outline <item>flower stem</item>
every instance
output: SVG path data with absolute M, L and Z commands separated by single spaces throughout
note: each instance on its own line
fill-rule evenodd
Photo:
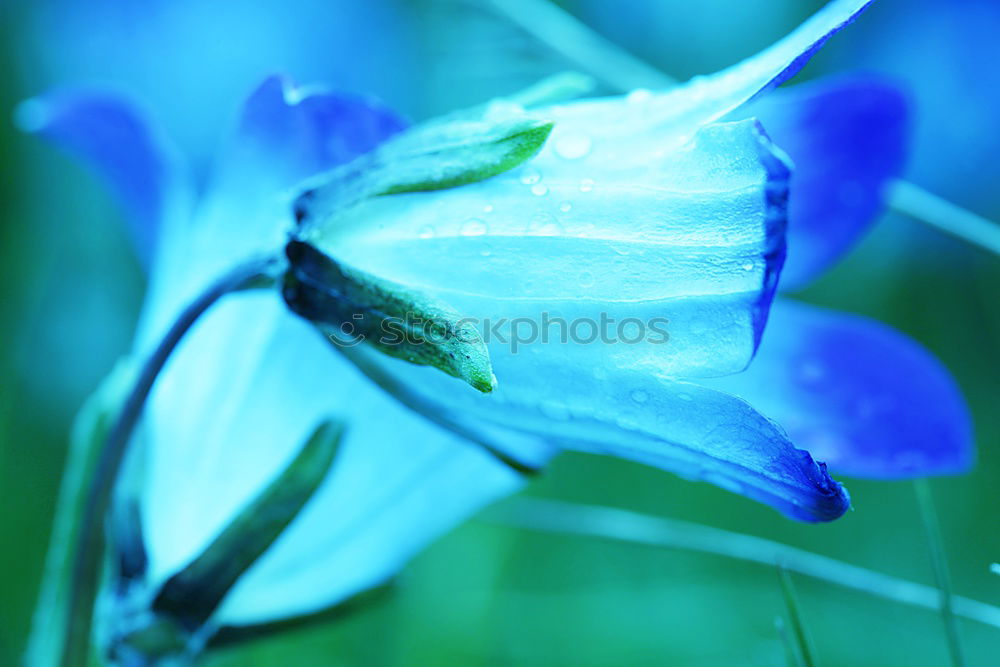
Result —
M 948 567 L 938 520 L 928 480 L 924 478 L 913 480 L 919 509 L 925 532 L 936 583 L 939 590 L 939 604 L 952 663 L 956 667 L 961 667 L 965 664 L 964 653 L 954 609 L 954 599 Z
M 103 526 L 119 471 L 125 458 L 131 435 L 141 416 L 143 407 L 157 377 L 177 345 L 191 327 L 214 303 L 227 294 L 244 289 L 261 286 L 272 280 L 277 270 L 279 260 L 269 257 L 250 261 L 234 268 L 211 285 L 184 309 L 142 367 L 137 379 L 121 408 L 98 458 L 83 509 L 76 546 L 69 594 L 67 627 L 60 661 L 63 667 L 85 667 L 89 659 L 93 608 L 99 584 L 104 552 Z
M 874 571 L 759 537 L 678 520 L 651 516 L 622 509 L 534 498 L 517 498 L 506 502 L 487 512 L 484 518 L 493 522 L 533 531 L 593 537 L 637 544 L 687 550 L 771 566 L 779 563 L 789 571 L 902 604 L 933 610 L 942 609 L 942 593 L 939 589 Z M 1000 629 L 1000 607 L 955 595 L 951 598 L 954 614 Z
M 899 180 L 892 184 L 887 197 L 889 205 L 893 210 L 967 242 L 1000 255 L 1000 225 L 941 198 L 910 182 Z
M 600 35 L 567 12 L 546 0 L 486 0 L 488 4 L 505 17 L 571 61 L 584 68 L 606 84 L 621 91 L 629 91 L 639 88 L 668 88 L 676 85 L 676 81 L 656 68 L 644 62 Z
M 805 667 L 816 667 L 817 664 L 814 657 L 814 651 L 804 622 L 802 618 L 800 604 L 790 574 L 784 566 L 779 564 L 777 567 L 778 575 L 794 638 L 794 643 L 800 663 Z

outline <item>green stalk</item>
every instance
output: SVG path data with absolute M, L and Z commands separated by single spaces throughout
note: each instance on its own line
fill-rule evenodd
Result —
M 777 565 L 778 575 L 792 630 L 794 641 L 801 664 L 805 667 L 816 667 L 817 663 L 814 658 L 814 652 L 802 617 L 797 595 L 789 572 L 783 565 Z
M 964 667 L 965 659 L 958 624 L 955 614 L 951 580 L 936 511 L 928 480 L 924 478 L 913 480 L 919 509 L 926 536 L 932 566 L 940 597 L 940 610 L 952 664 L 956 667 Z
M 845 588 L 909 606 L 937 611 L 942 610 L 942 593 L 940 589 L 877 572 L 763 538 L 684 521 L 646 515 L 632 511 L 602 506 L 578 504 L 538 498 L 522 497 L 509 500 L 488 511 L 484 517 L 487 521 L 532 531 L 592 537 L 629 543 L 699 552 L 774 567 L 778 562 L 789 571 Z M 1000 628 L 1000 607 L 960 596 L 949 595 L 954 614 L 996 628 Z
M 133 431 L 141 416 L 143 407 L 157 377 L 176 346 L 198 318 L 223 296 L 232 292 L 266 284 L 274 274 L 277 260 L 269 258 L 262 260 L 252 260 L 233 269 L 209 287 L 184 309 L 142 368 L 111 429 L 107 439 L 98 455 L 80 517 L 67 605 L 67 623 L 59 662 L 64 667 L 86 667 L 90 654 L 93 607 L 99 586 L 104 550 L 103 528 L 113 491 Z

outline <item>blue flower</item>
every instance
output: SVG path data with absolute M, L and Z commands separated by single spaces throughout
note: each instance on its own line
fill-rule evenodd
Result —
M 521 477 L 456 436 L 407 411 L 366 380 L 271 293 L 243 293 L 228 298 L 194 327 L 159 379 L 147 407 L 142 444 L 145 460 L 140 511 L 149 560 L 145 580 L 152 590 L 201 551 L 233 515 L 289 462 L 316 424 L 330 415 L 345 415 L 350 426 L 332 474 L 286 532 L 236 585 L 213 620 L 218 625 L 248 625 L 315 611 L 384 581 L 419 549 L 484 504 L 519 488 Z M 300 179 L 361 154 L 405 126 L 396 115 L 369 99 L 322 92 L 305 92 L 278 78 L 267 79 L 250 98 L 205 195 L 195 205 L 176 154 L 142 112 L 123 99 L 100 93 L 58 93 L 27 102 L 19 111 L 22 123 L 92 161 L 118 189 L 140 236 L 156 236 L 149 290 L 135 346 L 140 353 L 155 343 L 183 305 L 214 276 L 254 251 L 281 247 L 289 220 L 291 188 Z
M 433 371 L 374 355 L 370 362 L 433 410 L 466 429 L 491 429 L 496 446 L 516 457 L 527 436 L 552 445 L 628 458 L 714 483 L 772 505 L 791 517 L 809 521 L 837 519 L 848 507 L 847 493 L 827 473 L 823 460 L 847 474 L 883 478 L 960 472 L 971 464 L 970 424 L 964 402 L 946 371 L 914 342 L 876 323 L 782 301 L 774 310 L 775 321 L 763 332 L 785 257 L 785 225 L 788 221 L 788 287 L 801 287 L 845 252 L 878 212 L 883 188 L 902 166 L 905 144 L 906 105 L 897 91 L 876 78 L 831 80 L 768 98 L 760 95 L 791 77 L 828 36 L 868 3 L 835 1 L 787 38 L 741 65 L 663 93 L 636 92 L 624 97 L 578 102 L 537 110 L 556 121 L 550 140 L 538 157 L 515 171 L 459 190 L 375 198 L 335 216 L 315 237 L 322 250 L 359 269 L 433 294 L 481 323 L 505 323 L 489 343 L 498 389 L 486 397 L 464 389 Z M 668 319 L 668 342 L 644 336 L 623 345 L 622 322 L 651 326 L 655 318 Z M 615 326 L 619 344 L 596 344 L 589 333 L 604 320 Z M 790 173 L 780 147 L 784 141 L 796 166 Z M 539 331 L 558 318 L 547 342 Z
M 519 488 L 521 477 L 440 424 L 447 424 L 531 466 L 541 466 L 562 447 L 629 458 L 734 490 L 801 520 L 833 520 L 849 507 L 847 492 L 802 448 L 852 474 L 882 477 L 962 471 L 971 457 L 968 415 L 951 379 L 925 351 L 881 325 L 782 301 L 771 309 L 784 259 L 787 221 L 791 276 L 801 285 L 844 252 L 878 207 L 880 189 L 902 162 L 904 109 L 892 89 L 866 79 L 791 91 L 783 98 L 759 98 L 792 76 L 826 40 L 868 5 L 860 0 L 836 0 L 785 39 L 742 64 L 667 92 L 571 103 L 539 110 L 556 122 L 546 148 L 529 164 L 484 182 L 444 191 L 379 197 L 340 214 L 326 244 L 337 257 L 363 270 L 439 296 L 473 318 L 560 317 L 568 321 L 667 319 L 665 340 L 623 344 L 535 343 L 516 353 L 499 339 L 489 342 L 499 389 L 486 396 L 437 371 L 366 351 L 366 373 L 380 376 L 405 403 L 434 413 L 429 421 L 402 407 L 340 356 L 271 292 L 231 295 L 195 326 L 159 379 L 147 409 L 142 437 L 145 475 L 140 498 L 151 590 L 192 559 L 289 460 L 318 421 L 345 414 L 349 432 L 332 474 L 284 534 L 237 583 L 213 618 L 215 626 L 254 624 L 316 611 L 385 580 L 419 549 L 484 504 Z M 118 188 L 142 239 L 153 239 L 150 287 L 135 347 L 141 354 L 155 344 L 178 311 L 211 279 L 242 259 L 285 243 L 297 182 L 368 151 L 404 127 L 397 116 L 369 99 L 301 90 L 272 77 L 251 96 L 205 195 L 195 201 L 177 156 L 141 112 L 117 97 L 88 93 L 54 94 L 22 106 L 21 122 L 92 160 Z M 787 146 L 797 170 L 773 141 Z

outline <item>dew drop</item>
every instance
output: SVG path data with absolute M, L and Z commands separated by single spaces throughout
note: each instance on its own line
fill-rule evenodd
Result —
M 798 377 L 801 384 L 808 386 L 813 386 L 820 383 L 826 375 L 826 371 L 820 363 L 814 360 L 806 360 L 800 366 L 798 372 Z
M 740 494 L 743 490 L 743 485 L 739 482 L 731 478 L 715 472 L 706 472 L 703 476 L 704 481 L 715 485 L 725 490 Z
M 639 88 L 633 90 L 626 95 L 626 102 L 629 104 L 640 104 L 649 100 L 652 96 L 652 92 L 648 89 L 643 88 Z
M 748 272 L 753 271 L 756 266 L 755 262 L 751 261 L 748 261 L 741 266 L 743 270 Z
M 563 201 L 559 206 L 559 210 L 564 213 L 568 213 L 572 208 L 572 204 L 568 201 Z
M 545 401 L 539 407 L 543 415 L 553 420 L 564 421 L 570 418 L 570 410 L 564 405 L 551 401 Z
M 680 393 L 676 395 L 679 400 L 680 400 L 689 402 L 693 400 L 693 398 L 690 394 L 684 393 Z
M 525 170 L 520 179 L 522 184 L 527 185 L 533 185 L 537 183 L 541 180 L 541 173 L 536 169 L 529 169 L 531 168 Z
M 645 391 L 638 389 L 631 391 L 631 399 L 637 403 L 644 403 L 648 400 L 649 396 Z
M 580 286 L 585 288 L 592 287 L 595 283 L 595 279 L 593 273 L 585 271 L 580 274 L 579 281 Z
M 460 234 L 464 236 L 481 236 L 487 234 L 488 228 L 485 222 L 479 219 L 474 218 L 466 221 L 461 227 Z
M 422 239 L 427 239 L 435 237 L 435 229 L 431 226 L 427 225 L 420 228 L 418 232 L 418 237 Z
M 531 189 L 531 193 L 537 196 L 542 196 L 546 195 L 549 191 L 548 187 L 544 185 L 540 184 L 534 184 Z
M 587 178 L 582 180 L 579 188 L 582 193 L 591 192 L 594 187 L 595 182 L 591 179 Z
M 492 213 L 494 210 L 494 206 L 491 204 L 487 204 L 483 209 L 484 213 Z
M 589 136 L 577 134 L 574 134 L 558 137 L 554 146 L 555 152 L 561 157 L 568 160 L 575 160 L 585 157 L 590 151 L 593 144 Z
M 557 236 L 563 234 L 564 230 L 554 215 L 543 213 L 537 215 L 531 219 L 528 226 L 527 233 L 531 235 L 544 236 Z

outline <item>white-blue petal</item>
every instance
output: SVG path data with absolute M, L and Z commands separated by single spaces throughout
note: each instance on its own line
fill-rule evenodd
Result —
M 310 325 L 288 313 L 273 293 L 250 293 L 229 298 L 206 316 L 182 344 L 153 391 L 145 423 L 146 482 L 143 488 L 142 507 L 152 583 L 160 582 L 198 554 L 239 509 L 286 465 L 318 422 L 332 414 L 347 423 L 348 430 L 333 471 L 288 530 L 243 578 L 225 602 L 218 621 L 230 624 L 258 623 L 315 611 L 387 579 L 422 547 L 488 502 L 518 488 L 521 478 L 480 450 L 401 407 L 344 361 Z
M 644 346 L 665 374 L 708 377 L 743 369 L 753 355 L 784 255 L 785 202 L 788 168 L 754 121 L 709 125 L 688 145 L 641 169 L 609 163 L 585 181 L 572 166 L 535 162 L 487 181 L 446 191 L 375 198 L 336 218 L 333 226 L 316 236 L 316 243 L 339 260 L 389 280 L 432 293 L 483 325 L 516 318 L 540 324 L 546 316 L 577 323 L 581 339 L 607 319 L 613 327 L 628 319 L 669 321 L 670 345 Z
M 370 361 L 405 382 L 406 386 L 452 421 L 472 429 L 490 425 L 494 446 L 503 449 L 507 438 L 531 434 L 567 448 L 622 457 L 713 484 L 767 504 L 793 518 L 808 521 L 827 521 L 839 517 L 850 504 L 846 493 L 806 451 L 796 449 L 781 429 L 739 398 L 689 382 L 671 380 L 656 372 L 655 359 L 628 345 L 613 353 L 610 346 L 594 344 L 586 361 L 547 351 L 543 355 L 526 348 L 517 354 L 491 349 L 499 386 L 492 394 L 484 395 L 434 369 L 416 366 L 369 351 Z M 614 364 L 608 358 L 617 353 Z

